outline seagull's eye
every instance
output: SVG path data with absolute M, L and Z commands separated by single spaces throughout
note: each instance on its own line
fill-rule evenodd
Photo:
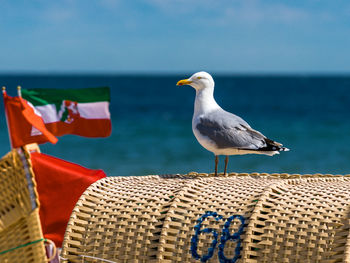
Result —
M 198 76 L 200 77 L 197 77 L 197 79 L 201 79 L 203 77 Z

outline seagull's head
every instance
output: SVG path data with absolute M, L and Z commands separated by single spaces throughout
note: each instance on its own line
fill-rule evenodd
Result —
M 190 78 L 182 80 L 181 80 L 177 82 L 177 86 L 188 85 L 189 85 L 196 89 L 197 90 L 201 90 L 207 88 L 214 88 L 214 81 L 212 77 L 209 73 L 203 71 L 193 74 Z

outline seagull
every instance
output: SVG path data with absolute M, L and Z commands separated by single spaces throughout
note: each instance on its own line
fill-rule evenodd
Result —
M 257 154 L 262 154 L 271 156 L 277 154 L 281 151 L 289 151 L 289 149 L 281 146 L 282 144 L 269 139 L 261 133 L 251 128 L 248 123 L 238 116 L 224 110 L 218 105 L 214 98 L 214 81 L 212 77 L 209 73 L 201 71 L 194 74 L 189 78 L 178 81 L 176 86 L 190 85 L 196 90 L 196 94 L 194 106 L 194 112 L 192 122 L 192 129 L 195 136 L 199 143 L 206 149 L 215 154 L 215 176 L 217 176 L 218 158 L 219 155 L 226 155 L 224 172 L 225 176 L 230 155 Z

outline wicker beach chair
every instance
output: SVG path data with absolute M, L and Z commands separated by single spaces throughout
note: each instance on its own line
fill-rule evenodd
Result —
M 45 250 L 43 234 L 42 234 L 38 210 L 38 200 L 35 188 L 35 183 L 29 160 L 28 153 L 17 150 L 13 150 L 0 160 L 0 263 L 36 263 L 47 262 Z
M 269 174 L 242 174 L 233 173 L 227 176 L 213 177 L 213 175 L 192 173 L 187 175 L 177 175 L 130 177 L 110 177 L 100 180 L 89 187 L 81 197 L 72 213 L 65 235 L 61 262 L 225 262 L 350 262 L 350 176 Z

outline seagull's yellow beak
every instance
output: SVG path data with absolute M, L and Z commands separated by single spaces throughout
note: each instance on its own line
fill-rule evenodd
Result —
M 188 79 L 185 79 L 183 80 L 178 81 L 176 85 L 178 86 L 187 85 L 191 84 L 193 82 Z

